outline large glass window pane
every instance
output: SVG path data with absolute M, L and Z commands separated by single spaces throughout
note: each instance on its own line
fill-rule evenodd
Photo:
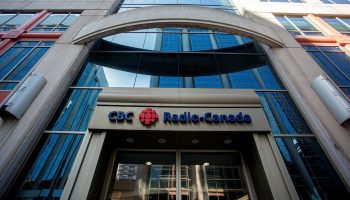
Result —
M 345 25 L 340 21 L 335 18 L 322 18 L 325 22 L 332 26 L 332 27 L 338 31 L 343 32 L 349 32 L 350 30 L 350 28 Z
M 10 48 L 10 49 L 0 56 L 0 79 L 3 79 L 7 73 L 8 74 L 17 64 L 19 64 L 22 59 L 30 52 L 32 48 Z
M 86 131 L 90 119 L 95 107 L 97 101 L 97 97 L 101 90 L 91 89 L 72 89 L 66 96 L 63 102 L 58 110 L 55 115 L 52 121 L 49 125 L 47 129 L 49 130 L 62 131 Z
M 297 30 L 285 17 L 281 16 L 276 16 L 276 17 L 278 20 L 288 31 L 292 30 L 296 31 L 294 30 Z
M 238 153 L 230 152 L 232 153 L 181 153 L 181 195 L 183 200 L 198 199 L 210 199 L 208 200 L 217 199 L 223 200 L 240 199 L 249 199 L 242 172 L 240 157 Z
M 195 87 L 196 88 L 222 88 L 222 85 L 221 80 L 219 75 L 211 75 L 209 76 L 198 76 L 194 77 Z
M 209 50 L 213 48 L 211 40 L 209 34 L 205 34 L 205 33 L 209 33 L 208 30 L 198 29 L 193 29 L 188 31 L 193 34 L 190 34 L 190 38 L 191 50 L 194 51 L 198 51 Z M 197 32 L 200 34 L 195 34 Z
M 80 15 L 81 14 L 70 14 L 61 24 L 60 23 L 58 27 L 63 27 L 67 28 L 73 24 L 77 19 Z
M 300 113 L 299 113 L 297 108 L 290 97 L 287 92 L 256 92 L 260 98 L 260 100 L 269 122 L 272 128 L 272 134 L 311 134 L 311 131 Z
M 237 46 L 243 43 L 243 41 L 239 38 L 237 36 L 233 35 L 220 33 L 217 33 L 213 36 L 215 36 L 216 42 L 219 48 L 225 48 L 230 47 Z M 238 40 L 240 39 L 240 41 Z
M 165 52 L 177 52 L 182 51 L 182 42 L 181 29 L 177 29 L 168 28 L 164 29 L 164 31 L 165 33 L 163 33 L 162 38 L 162 48 L 161 50 Z M 168 32 L 170 32 L 171 33 L 166 33 Z
M 19 14 L 9 20 L 5 23 L 0 26 L 0 31 L 9 31 L 13 29 L 15 29 L 23 24 L 29 20 L 34 14 Z
M 52 29 L 62 22 L 67 16 L 67 14 L 51 14 L 43 21 L 35 27 L 32 31 L 37 31 L 48 32 L 52 31 Z
M 350 82 L 347 77 L 344 76 L 328 59 L 320 52 L 310 52 L 310 53 L 315 60 L 319 63 L 322 68 L 332 79 L 334 81 L 339 85 L 350 85 Z
M 118 151 L 118 154 L 115 165 L 116 169 L 116 173 L 113 177 L 111 191 L 109 194 L 108 199 L 176 199 L 176 160 L 175 153 L 147 152 L 126 152 Z
M 293 182 L 298 192 L 300 199 L 349 199 L 350 197 L 338 176 L 329 162 L 315 138 L 291 138 L 276 138 L 276 142 L 282 155 Z
M 35 48 L 12 72 L 6 77 L 6 80 L 20 80 L 24 78 L 24 77 L 33 67 L 41 58 L 47 51 L 50 48 Z
M 16 15 L 17 14 L 0 14 L 0 25 L 2 25 L 3 24 Z
M 288 17 L 288 19 L 292 21 L 301 31 L 316 31 L 318 30 L 307 21 L 307 20 L 302 17 Z
M 16 197 L 19 199 L 59 199 L 63 191 L 64 186 L 67 180 L 83 137 L 83 135 L 71 134 L 45 134 L 41 140 L 38 148 L 42 147 L 34 162 L 25 179 L 22 183 Z

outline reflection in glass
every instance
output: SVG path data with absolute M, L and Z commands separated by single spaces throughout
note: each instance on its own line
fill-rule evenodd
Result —
M 17 199 L 42 199 L 46 197 L 53 199 L 57 199 L 61 196 L 66 182 L 74 162 L 75 157 L 78 151 L 84 135 L 70 134 L 45 134 L 41 140 L 38 148 L 40 151 L 35 160 L 25 179 L 21 184 L 19 191 L 17 193 Z
M 229 200 L 242 198 L 249 199 L 247 191 L 242 174 L 241 169 L 242 168 L 239 153 L 182 153 L 181 168 L 181 200 Z
M 280 133 L 289 134 L 311 134 L 311 131 L 295 105 L 287 92 L 257 92 L 269 122 L 272 129 L 272 134 L 282 134 Z
M 53 120 L 49 125 L 47 129 L 49 130 L 62 131 L 83 131 L 87 130 L 87 127 L 91 116 L 94 110 L 97 99 L 97 97 L 101 90 L 91 89 L 73 89 L 69 93 L 64 100 L 65 104 L 61 104 L 60 108 L 56 113 Z
M 315 138 L 302 138 L 276 138 L 276 143 L 277 143 L 293 182 L 298 192 L 300 199 L 350 199 L 349 193 L 342 192 L 346 190 L 342 184 L 337 174 L 332 169 L 332 167 L 328 160 L 323 153 Z
M 35 14 L 18 14 L 14 16 L 13 17 L 11 13 L 10 15 L 5 14 L 1 14 L 0 16 L 0 20 L 4 22 L 5 23 L 0 24 L 0 32 L 3 31 L 9 31 L 17 28 L 29 20 Z
M 116 170 L 110 194 L 108 199 L 115 200 L 137 199 L 176 200 L 176 170 L 175 153 L 145 152 L 118 152 L 116 167 Z

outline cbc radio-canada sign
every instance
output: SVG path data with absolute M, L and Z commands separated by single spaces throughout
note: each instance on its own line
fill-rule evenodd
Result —
M 212 123 L 218 124 L 222 123 L 227 123 L 232 124 L 237 123 L 242 124 L 244 123 L 249 124 L 252 122 L 252 118 L 249 114 L 245 114 L 241 112 L 235 113 L 223 114 L 218 113 L 206 112 L 203 114 L 192 113 L 187 111 L 181 113 L 177 113 L 163 112 L 161 116 L 163 116 L 162 123 L 175 124 L 181 123 L 183 124 L 188 123 L 192 123 L 196 124 L 205 123 L 211 124 Z M 151 108 L 147 108 L 140 111 L 138 118 L 141 123 L 146 126 L 156 125 L 159 118 L 158 114 L 155 109 Z M 124 122 L 132 123 L 134 118 L 134 112 L 130 111 L 131 112 L 117 111 L 111 111 L 108 115 L 109 121 L 113 123 L 126 123 Z

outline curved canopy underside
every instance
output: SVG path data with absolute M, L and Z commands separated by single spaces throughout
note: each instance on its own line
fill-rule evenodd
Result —
M 283 43 L 278 37 L 274 30 L 278 27 L 273 25 L 269 26 L 263 25 L 247 18 L 215 9 L 206 8 L 197 6 L 170 5 L 168 6 L 155 6 L 135 9 L 111 15 L 100 20 L 86 25 L 82 28 L 73 41 L 76 44 L 80 44 L 85 43 L 109 36 L 109 35 L 131 31 L 149 28 L 174 27 L 179 27 L 200 28 L 220 31 L 226 33 L 235 34 L 251 38 L 256 41 L 266 44 L 272 47 L 283 47 Z

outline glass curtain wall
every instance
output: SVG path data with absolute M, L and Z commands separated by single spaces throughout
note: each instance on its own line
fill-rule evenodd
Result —
M 52 199 L 59 198 L 70 171 L 80 144 L 95 106 L 99 92 L 105 87 L 186 88 L 221 88 L 254 89 L 259 96 L 272 129 L 272 133 L 280 150 L 295 186 L 301 199 L 317 198 L 322 199 L 348 199 L 348 193 L 323 152 L 313 134 L 291 99 L 288 92 L 279 80 L 264 54 L 256 43 L 248 38 L 209 30 L 174 27 L 133 31 L 111 36 L 98 41 L 77 78 L 69 89 L 65 98 L 45 131 L 37 152 L 32 156 L 28 172 L 20 182 L 20 190 L 17 194 L 17 198 L 21 198 L 24 193 L 35 193 L 39 199 Z M 121 11 L 129 4 L 136 5 L 135 1 L 125 1 L 116 12 Z M 225 6 L 227 1 L 214 1 L 206 0 L 207 6 L 209 2 Z M 146 5 L 144 0 L 142 7 L 157 4 L 156 0 L 152 1 Z M 204 0 L 198 2 L 203 4 Z

